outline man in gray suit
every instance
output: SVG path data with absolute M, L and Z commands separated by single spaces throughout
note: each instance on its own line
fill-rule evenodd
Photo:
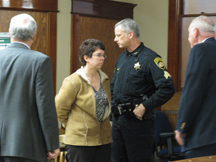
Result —
M 29 14 L 20 14 L 12 18 L 10 23 L 9 32 L 11 39 L 11 45 L 7 48 L 0 51 L 0 161 L 9 162 L 43 162 L 48 161 L 47 159 L 55 158 L 59 153 L 58 125 L 56 112 L 55 108 L 52 75 L 51 61 L 49 57 L 39 52 L 31 50 L 30 48 L 36 36 L 37 23 Z

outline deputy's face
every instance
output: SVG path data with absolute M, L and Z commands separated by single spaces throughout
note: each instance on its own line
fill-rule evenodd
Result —
M 114 31 L 115 35 L 114 41 L 118 44 L 119 48 L 127 48 L 129 45 L 129 40 L 130 40 L 128 36 L 122 29 L 121 25 L 117 25 L 119 26 L 115 27 Z

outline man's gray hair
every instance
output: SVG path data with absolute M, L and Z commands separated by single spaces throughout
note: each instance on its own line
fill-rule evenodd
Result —
M 25 14 L 20 14 L 15 16 L 11 18 L 9 30 L 11 38 L 15 39 L 13 40 L 24 41 L 28 41 L 32 39 L 33 39 L 35 33 L 37 29 L 37 24 L 33 17 L 29 15 L 24 13 Z
M 134 33 L 136 38 L 140 38 L 140 30 L 138 24 L 133 20 L 129 18 L 127 18 L 120 21 L 121 22 L 116 23 L 114 27 L 116 27 L 120 25 L 121 25 L 123 31 L 127 34 L 131 31 Z
M 211 19 L 206 16 L 202 16 L 204 15 L 197 17 L 194 19 L 192 21 L 190 25 L 190 28 L 192 32 L 196 27 L 199 31 L 204 32 L 211 32 L 209 33 L 215 32 L 216 28 L 214 23 Z

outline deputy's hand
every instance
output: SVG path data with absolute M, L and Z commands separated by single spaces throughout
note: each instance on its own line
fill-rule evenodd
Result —
M 184 143 L 183 137 L 185 137 L 185 134 L 182 135 L 181 132 L 180 132 L 177 130 L 175 130 L 175 135 L 176 141 L 177 141 L 179 145 L 183 145 Z
M 58 149 L 51 151 L 46 154 L 48 155 L 47 159 L 54 159 L 59 155 L 60 151 L 59 147 Z
M 142 105 L 144 104 L 139 104 L 141 105 L 136 105 L 136 106 L 133 112 L 135 115 L 139 120 L 144 120 L 142 118 L 146 110 L 146 108 Z

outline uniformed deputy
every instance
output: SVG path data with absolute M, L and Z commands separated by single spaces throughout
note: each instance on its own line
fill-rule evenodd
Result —
M 113 141 L 112 145 L 111 162 L 146 162 L 151 161 L 154 141 L 153 134 L 154 122 L 152 115 L 152 110 L 168 101 L 172 97 L 175 92 L 173 81 L 164 64 L 160 56 L 149 48 L 145 47 L 139 38 L 139 27 L 135 21 L 127 18 L 119 22 L 115 25 L 115 40 L 120 48 L 126 48 L 127 50 L 121 54 L 117 61 L 114 74 L 111 85 L 112 105 L 112 110 L 113 114 L 112 121 L 112 135 Z

